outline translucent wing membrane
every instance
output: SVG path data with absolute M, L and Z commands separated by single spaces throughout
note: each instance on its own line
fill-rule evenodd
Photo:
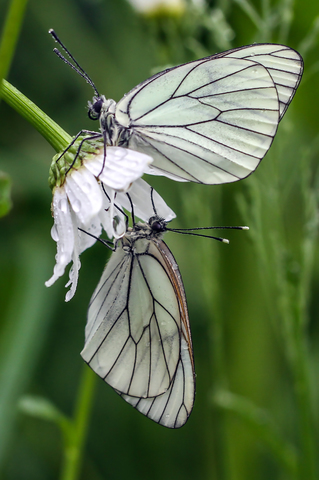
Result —
M 161 241 L 157 247 L 165 269 L 172 283 L 178 301 L 181 314 L 181 336 L 180 353 L 175 374 L 170 385 L 168 390 L 163 394 L 153 398 L 138 398 L 122 394 L 121 395 L 125 400 L 146 416 L 158 423 L 170 428 L 178 428 L 184 425 L 190 414 L 194 403 L 195 387 L 195 379 L 191 337 L 185 295 L 181 278 L 176 261 L 165 243 Z
M 163 174 L 179 181 L 193 181 L 209 184 L 232 182 L 243 178 L 253 172 L 270 147 L 280 121 L 293 97 L 302 75 L 303 64 L 300 55 L 292 49 L 281 45 L 261 44 L 244 47 L 219 54 L 173 68 L 156 75 L 136 87 L 117 104 L 115 116 L 118 122 L 125 127 L 131 128 L 132 134 L 128 142 L 128 147 L 148 154 L 155 159 L 148 173 Z
M 156 422 L 171 428 L 178 428 L 185 423 L 192 409 L 195 390 L 193 357 L 185 295 L 180 275 L 175 261 L 167 246 L 160 240 L 140 238 L 131 242 L 128 233 L 113 254 L 92 297 L 88 312 L 85 345 L 81 355 L 93 370 L 108 383 L 127 401 L 144 414 Z
M 286 111 L 299 85 L 303 70 L 303 61 L 298 52 L 286 46 L 271 44 L 261 44 L 248 46 L 244 48 L 234 49 L 227 54 L 228 57 L 245 58 L 252 60 L 264 66 L 270 74 L 275 84 L 278 93 L 278 97 L 280 104 L 280 121 Z
M 182 340 L 180 357 L 175 375 L 168 390 L 165 394 L 152 398 L 138 398 L 122 394 L 119 395 L 125 400 L 146 416 L 156 422 L 170 428 L 178 428 L 184 425 L 188 418 L 191 412 L 194 400 L 195 383 L 194 380 L 193 365 L 190 359 L 189 346 L 183 337 Z

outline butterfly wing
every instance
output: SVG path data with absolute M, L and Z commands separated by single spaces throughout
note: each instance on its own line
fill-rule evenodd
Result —
M 183 337 L 181 347 L 181 354 L 175 375 L 168 390 L 163 394 L 153 398 L 139 398 L 121 394 L 122 398 L 128 402 L 140 412 L 157 423 L 170 428 L 180 428 L 185 424 L 193 408 L 195 389 L 195 383 L 193 367 L 190 357 L 189 346 Z
M 292 49 L 286 46 L 273 44 L 259 44 L 231 50 L 225 53 L 228 58 L 243 58 L 255 61 L 255 62 L 264 66 L 270 74 L 275 84 L 277 90 L 279 102 L 280 116 L 279 120 L 281 120 L 287 109 L 300 83 L 303 71 L 303 60 L 299 53 Z
M 180 336 L 181 340 L 180 349 L 180 354 L 175 374 L 167 391 L 161 395 L 153 398 L 137 398 L 129 395 L 121 394 L 124 399 L 138 410 L 149 418 L 162 425 L 171 428 L 179 428 L 185 424 L 193 408 L 195 393 L 195 377 L 193 353 L 187 306 L 182 279 L 175 259 L 165 243 L 162 240 L 158 245 L 152 244 L 152 249 L 166 272 L 169 278 L 179 304 L 179 308 L 181 317 L 181 325 Z
M 303 65 L 300 55 L 292 49 L 281 45 L 259 44 L 232 50 L 166 70 L 152 77 L 136 87 L 119 101 L 116 108 L 116 118 L 123 126 L 131 128 L 132 134 L 127 147 L 149 154 L 155 160 L 147 173 L 162 174 L 177 180 L 213 184 L 232 182 L 244 178 L 254 171 L 270 147 L 279 122 L 292 99 L 301 78 Z
M 175 277 L 171 280 L 166 262 L 160 249 L 155 242 L 140 238 L 134 244 L 134 254 L 120 247 L 112 255 L 91 300 L 88 312 L 85 345 L 81 355 L 93 370 L 116 390 L 125 399 L 148 417 L 163 425 L 174 428 L 185 423 L 191 410 L 194 397 L 194 384 L 193 361 L 189 328 L 185 331 L 185 298 L 184 291 L 179 291 L 180 297 L 176 293 Z M 191 403 L 187 398 L 187 407 L 183 406 L 186 401 L 184 391 L 189 392 L 191 383 L 193 393 L 186 396 L 192 397 Z M 152 409 L 145 409 L 148 404 L 156 405 L 156 415 Z M 167 396 L 170 391 L 170 402 L 159 398 Z M 183 412 L 186 407 L 188 413 L 186 417 Z

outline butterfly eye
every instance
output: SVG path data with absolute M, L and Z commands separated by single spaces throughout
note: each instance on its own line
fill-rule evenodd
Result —
M 154 233 L 158 233 L 166 231 L 166 226 L 167 222 L 163 219 L 158 217 L 159 216 L 154 216 L 149 219 L 149 224 L 151 228 Z
M 163 224 L 162 226 L 161 222 L 157 221 L 152 224 L 152 230 L 155 232 L 162 232 L 163 230 Z
M 90 119 L 94 120 L 98 120 L 100 116 L 103 103 L 103 99 L 101 98 L 94 97 L 93 99 L 93 103 L 90 103 L 89 101 L 89 106 L 88 115 Z

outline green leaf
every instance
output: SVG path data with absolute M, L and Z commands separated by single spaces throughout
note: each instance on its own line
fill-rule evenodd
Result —
M 73 437 L 74 427 L 72 420 L 65 415 L 49 400 L 43 397 L 30 395 L 25 395 L 20 398 L 17 405 L 19 411 L 27 415 L 47 421 L 55 423 L 60 430 L 64 439 L 64 443 L 68 444 Z
M 47 399 L 43 397 L 29 395 L 25 395 L 18 401 L 18 409 L 24 414 L 45 420 L 54 422 L 60 424 L 61 420 L 67 420 L 63 413 L 59 411 L 57 407 L 53 403 Z

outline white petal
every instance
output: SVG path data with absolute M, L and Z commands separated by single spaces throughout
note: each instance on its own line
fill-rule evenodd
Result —
M 74 212 L 71 210 L 72 221 L 73 219 L 74 239 L 75 239 L 74 244 L 73 253 L 72 257 L 73 263 L 69 273 L 69 282 L 64 286 L 68 287 L 71 285 L 70 290 L 66 293 L 65 301 L 68 301 L 72 299 L 75 293 L 77 287 L 79 272 L 81 265 L 80 261 L 79 256 L 82 252 L 93 245 L 101 235 L 102 229 L 101 222 L 99 216 L 101 212 L 92 219 L 88 225 L 88 223 L 84 225 L 80 224 Z M 79 230 L 79 228 L 83 229 L 84 231 Z
M 136 216 L 145 221 L 147 221 L 155 214 L 153 205 L 151 199 L 151 188 L 149 184 L 142 179 L 138 179 L 133 183 L 128 192 L 134 205 L 134 212 Z M 172 209 L 168 206 L 160 195 L 153 189 L 153 199 L 155 208 L 158 215 L 168 221 L 173 220 L 176 216 Z M 131 211 L 131 206 L 126 194 L 122 193 L 117 193 L 116 202 L 119 201 L 127 211 Z
M 113 218 L 111 217 L 110 204 L 108 201 L 108 206 L 100 213 L 99 217 L 104 230 L 109 238 L 112 239 L 114 235 L 113 222 Z
M 154 160 L 149 156 L 126 148 L 109 146 L 111 147 L 107 147 L 105 162 L 102 154 L 97 156 L 92 159 L 85 162 L 85 167 L 108 186 L 116 190 L 123 191 L 127 190 L 132 182 L 141 177 L 149 165 Z
M 73 222 L 74 244 L 73 253 L 72 257 L 73 263 L 69 273 L 69 280 L 65 286 L 66 288 L 71 285 L 70 290 L 66 293 L 65 300 L 66 302 L 72 299 L 75 293 L 77 287 L 79 271 L 81 264 L 79 257 L 80 252 L 79 249 L 79 233 L 80 233 L 77 227 L 77 220 L 74 212 L 71 211 L 72 220 Z
M 66 177 L 65 185 L 65 189 L 73 210 L 80 222 L 84 225 L 99 212 L 102 206 L 102 194 L 98 183 L 96 179 L 86 168 L 83 167 L 78 170 L 70 171 Z
M 129 0 L 129 3 L 138 11 L 142 13 L 149 13 L 158 11 L 161 12 L 164 10 L 166 12 L 171 12 L 175 14 L 178 12 L 182 13 L 185 8 L 185 4 L 183 0 Z
M 118 193 L 111 188 L 104 184 L 103 183 L 104 195 L 104 202 L 103 208 L 99 216 L 104 229 L 110 239 L 115 238 L 121 238 L 125 234 L 126 230 L 126 218 L 122 211 L 123 209 L 121 204 L 118 198 Z
M 118 204 L 118 201 L 116 204 L 114 203 L 116 198 L 117 198 L 117 193 L 113 189 L 111 199 L 109 211 L 110 212 L 110 216 L 112 220 L 112 232 L 113 236 L 117 239 L 122 237 L 126 232 L 126 223 L 124 220 L 124 216 L 120 209 L 122 209 L 122 205 Z
M 95 243 L 100 236 L 102 232 L 101 220 L 100 219 L 100 214 L 99 214 L 91 220 L 90 224 L 86 224 L 85 226 L 80 225 L 78 226 L 84 230 L 84 232 L 78 230 L 78 236 L 79 254 L 80 254 Z
M 81 263 L 79 257 L 75 252 L 74 254 L 73 263 L 70 269 L 69 276 L 69 280 L 65 286 L 66 288 L 70 286 L 71 284 L 71 286 L 70 290 L 66 293 L 65 297 L 65 301 L 67 302 L 71 300 L 75 294 L 78 282 L 79 270 L 81 266 Z
M 66 193 L 64 187 L 56 187 L 54 191 L 53 199 L 52 203 L 53 207 L 54 221 L 54 225 L 51 231 L 52 237 L 57 243 L 56 266 L 55 264 L 53 276 L 44 284 L 48 287 L 52 285 L 56 280 L 64 274 L 65 268 L 66 266 L 71 260 L 74 247 L 74 237 L 70 205 L 67 199 Z
M 54 224 L 51 229 L 51 236 L 54 241 L 58 242 L 59 238 L 57 230 L 55 223 Z

